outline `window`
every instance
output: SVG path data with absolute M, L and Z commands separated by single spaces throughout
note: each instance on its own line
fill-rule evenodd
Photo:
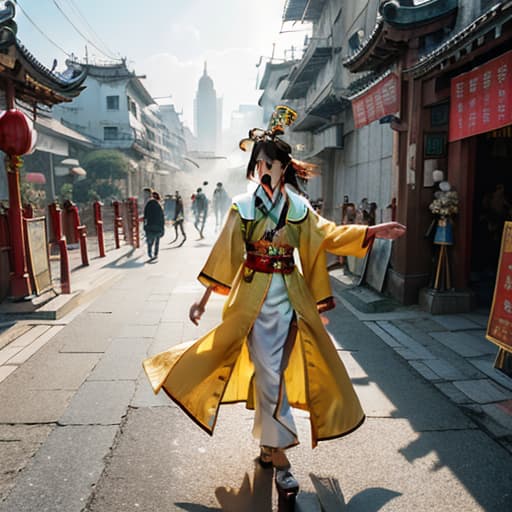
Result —
M 115 95 L 117 96 L 106 96 L 106 102 L 107 110 L 119 110 L 119 96 Z
M 137 104 L 129 97 L 131 96 L 127 96 L 127 105 L 129 112 L 131 112 L 136 118 L 138 117 L 137 110 Z
M 104 127 L 104 139 L 105 141 L 112 140 L 118 140 L 118 127 Z

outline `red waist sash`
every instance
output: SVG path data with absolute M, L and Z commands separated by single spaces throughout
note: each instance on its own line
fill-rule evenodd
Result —
M 255 271 L 267 273 L 277 273 L 288 274 L 292 273 L 295 267 L 294 262 L 293 255 L 279 255 L 273 256 L 263 255 L 247 251 L 245 263 L 245 267 Z

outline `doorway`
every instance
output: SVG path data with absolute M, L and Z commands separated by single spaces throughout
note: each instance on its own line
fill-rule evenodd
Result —
M 477 136 L 477 151 L 473 211 L 473 230 L 471 260 L 471 273 L 470 282 L 479 306 L 486 307 L 491 306 L 499 258 L 502 231 L 505 221 L 512 221 L 512 125 L 493 132 Z

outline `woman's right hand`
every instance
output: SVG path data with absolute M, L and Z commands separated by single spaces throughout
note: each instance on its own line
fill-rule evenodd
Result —
M 196 302 L 191 305 L 189 312 L 189 319 L 197 326 L 201 317 L 205 310 L 205 308 L 201 303 L 197 302 Z

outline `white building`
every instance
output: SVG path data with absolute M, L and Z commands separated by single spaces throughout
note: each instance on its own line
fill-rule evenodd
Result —
M 123 150 L 131 159 L 134 172 L 130 173 L 129 193 L 138 194 L 143 186 L 152 186 L 158 189 L 172 187 L 172 173 L 181 166 L 182 155 L 171 149 L 171 142 L 174 138 L 173 126 L 168 126 L 160 113 L 159 107 L 141 82 L 142 77 L 127 68 L 125 60 L 109 65 L 75 64 L 87 70 L 86 88 L 81 95 L 69 104 L 57 106 L 54 110 L 54 116 L 60 119 L 64 124 L 85 135 L 93 141 L 97 147 Z M 176 136 L 182 136 L 180 131 Z

